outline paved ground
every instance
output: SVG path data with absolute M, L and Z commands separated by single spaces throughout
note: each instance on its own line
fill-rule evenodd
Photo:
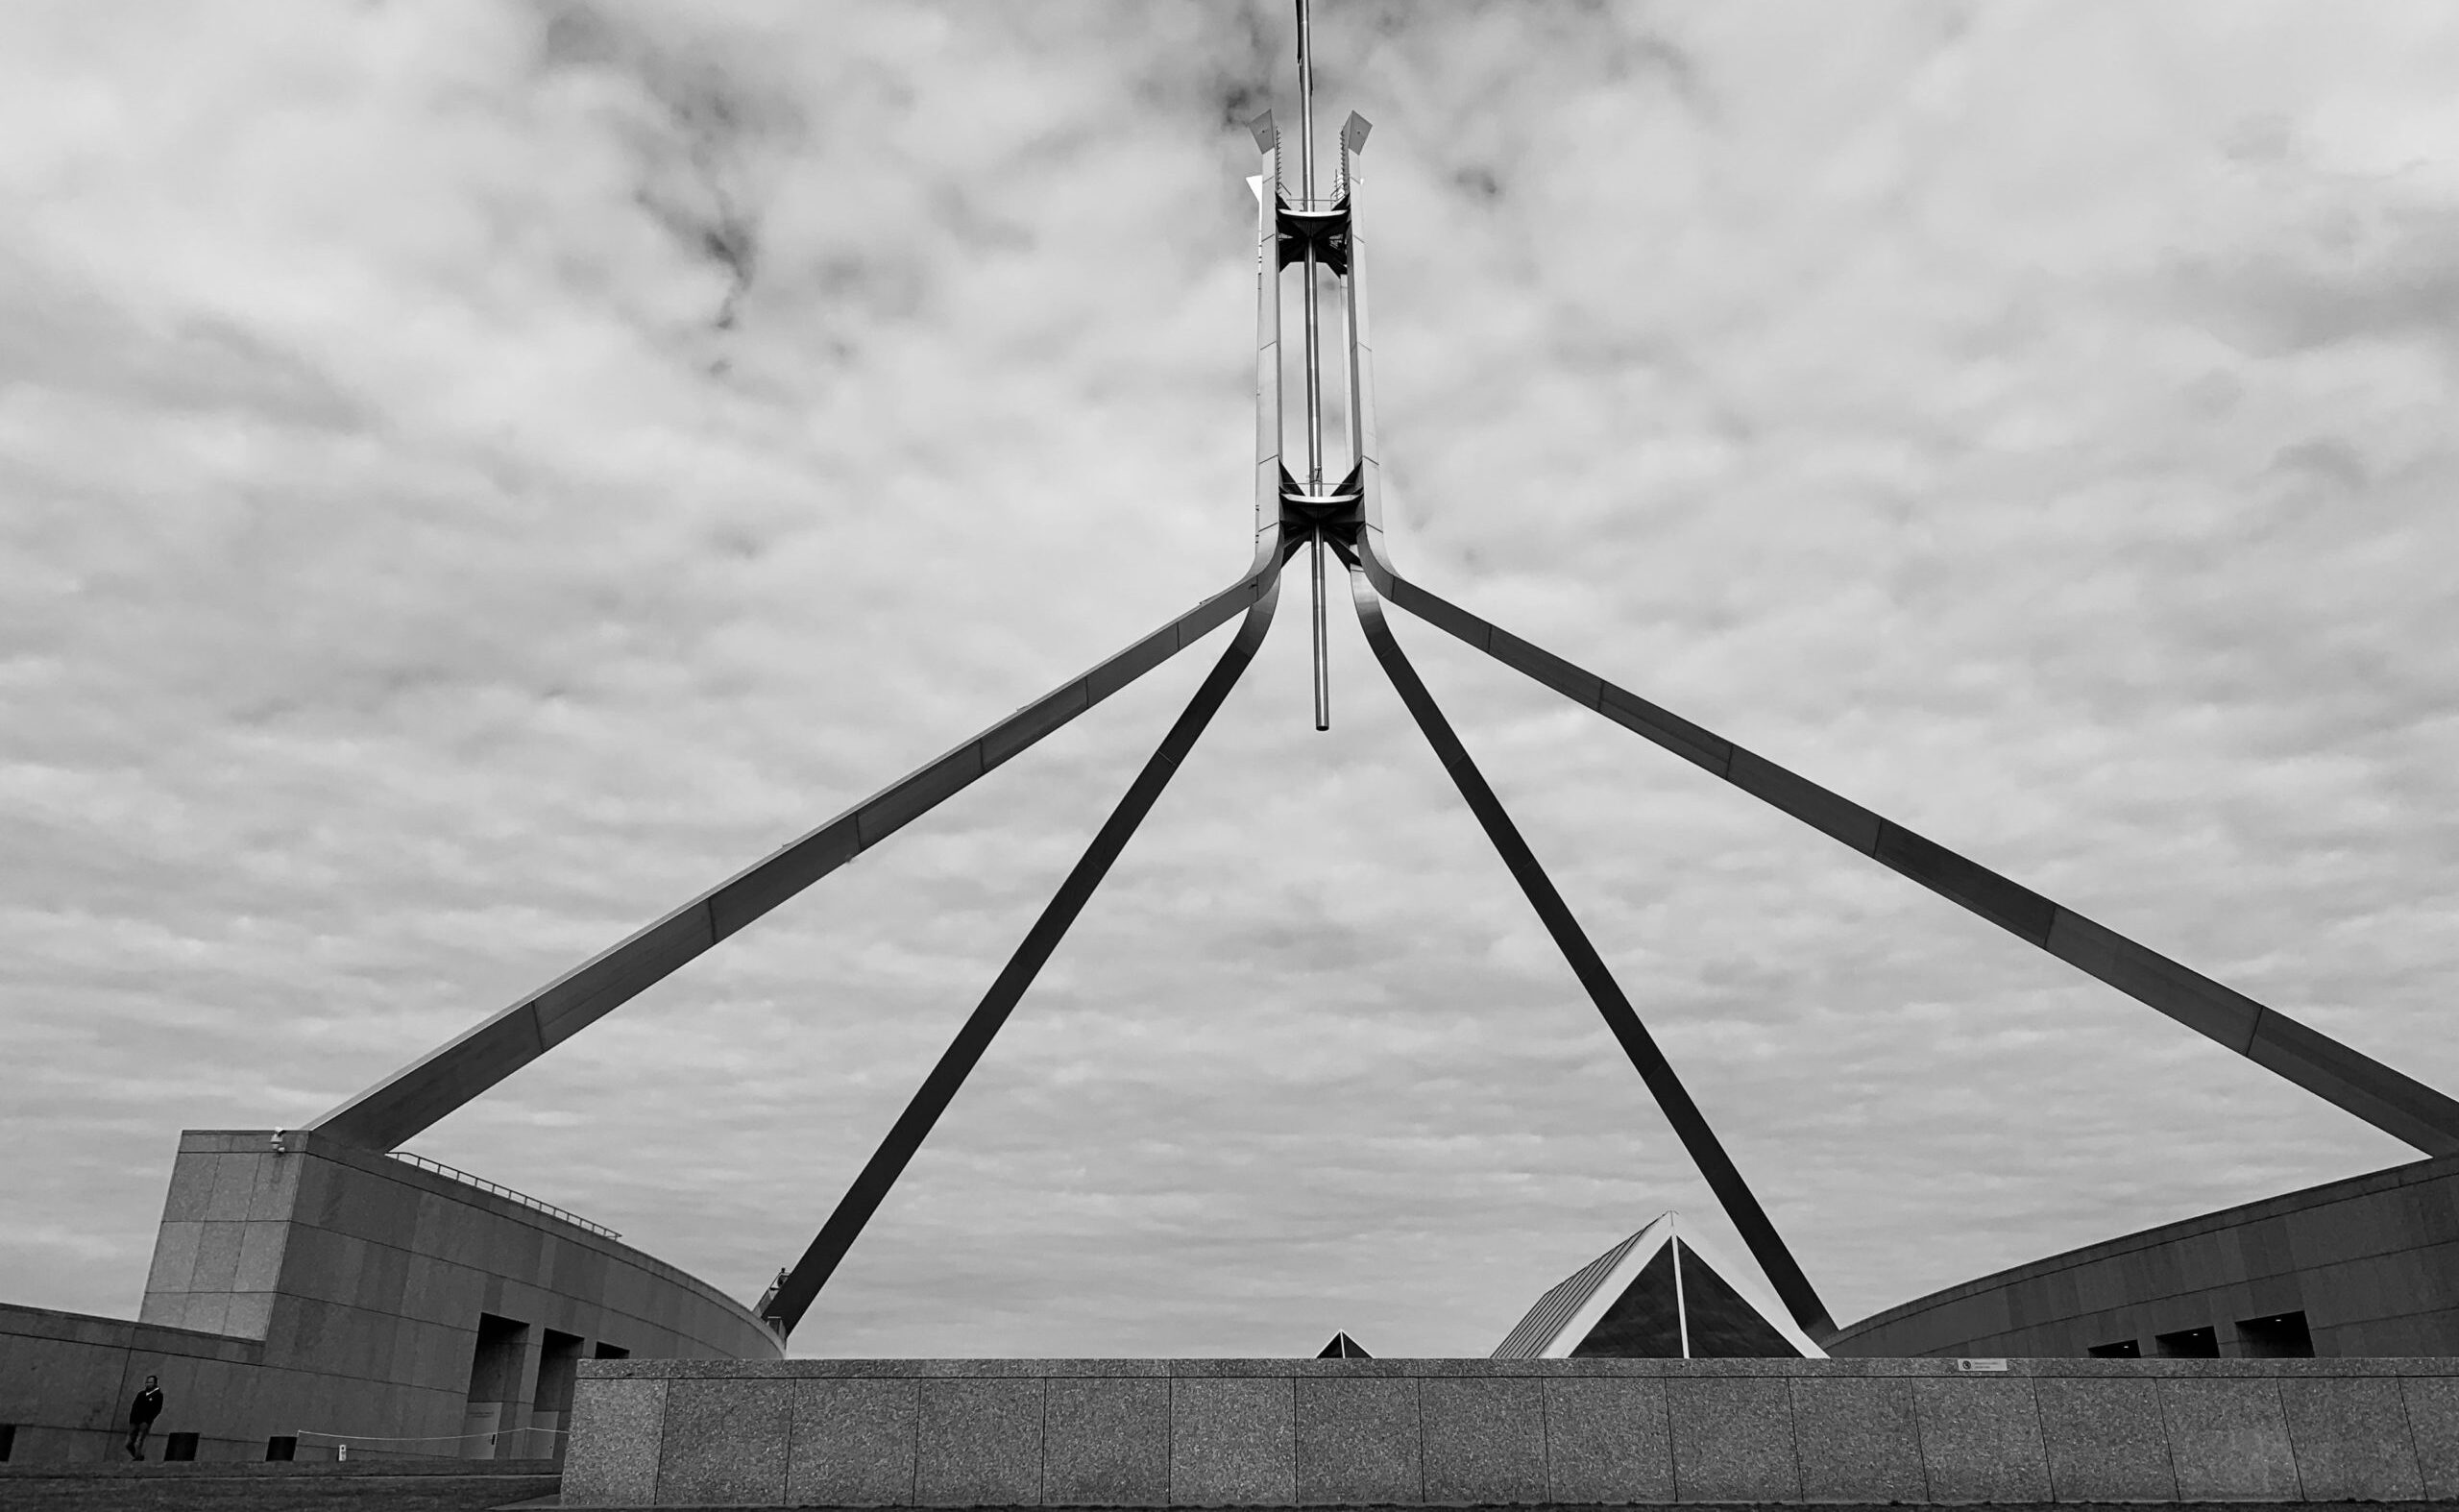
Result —
M 463 1466 L 218 1465 L 63 1467 L 0 1467 L 0 1512 L 545 1512 L 557 1506 L 557 1478 L 552 1462 L 502 1462 L 482 1471 Z M 2449 1512 L 2454 1502 L 2271 1502 L 2256 1503 L 2185 1503 L 2196 1512 L 2295 1512 L 2326 1507 L 2334 1512 Z M 2001 1503 L 1987 1512 L 2145 1512 L 2141 1503 Z M 1507 1507 L 1446 1507 L 1442 1512 L 1603 1512 L 1592 1506 L 1522 1506 Z M 1685 1503 L 1681 1512 L 1761 1512 L 1778 1503 Z M 1821 1504 L 1815 1512 L 1907 1512 L 1902 1505 Z M 1120 1508 L 981 1508 L 971 1512 L 1131 1512 Z M 1399 1512 L 1395 1509 L 1348 1508 L 1341 1512 Z
M 14 1466 L 0 1468 L 0 1512 L 477 1512 L 543 1499 L 551 1506 L 559 1476 L 551 1461 L 503 1461 L 481 1467 L 469 1461 L 424 1465 L 375 1462 L 364 1465 L 229 1463 Z

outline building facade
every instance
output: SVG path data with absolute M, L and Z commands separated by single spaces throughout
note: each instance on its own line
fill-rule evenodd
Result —
M 2391 1168 L 2154 1228 L 1961 1283 L 1843 1328 L 1825 1347 L 1838 1356 L 1959 1355 L 2153 1357 L 2459 1356 L 2459 1157 L 2444 1157 Z
M 357 1452 L 502 1457 L 558 1457 L 579 1360 L 633 1358 L 777 1360 L 783 1343 L 742 1303 L 580 1218 L 458 1174 L 307 1134 L 192 1131 L 183 1134 L 139 1318 L 132 1321 L 0 1305 L 0 1420 L 13 1462 L 106 1457 L 118 1451 L 128 1403 L 146 1375 L 159 1376 L 168 1402 L 156 1434 L 158 1458 L 173 1434 L 190 1434 L 199 1458 L 261 1458 L 304 1439 L 302 1453 L 345 1441 Z

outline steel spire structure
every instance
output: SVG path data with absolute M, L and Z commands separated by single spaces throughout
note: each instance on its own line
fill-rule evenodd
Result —
M 803 1255 L 760 1302 L 759 1312 L 782 1337 L 800 1321 L 1250 665 L 1275 616 L 1283 566 L 1302 549 L 1310 556 L 1315 727 L 1328 728 L 1327 557 L 1344 567 L 1352 607 L 1377 662 L 1803 1335 L 1823 1341 L 1835 1328 L 1814 1288 L 1562 895 L 1553 885 L 1405 654 L 1384 610 L 1394 604 L 1489 656 L 2432 1157 L 2459 1153 L 2458 1101 L 1494 624 L 1400 575 L 1386 547 L 1359 208 L 1367 120 L 1352 112 L 1342 125 L 1329 194 L 1317 194 L 1310 6 L 1296 0 L 1299 88 L 1296 193 L 1290 193 L 1284 138 L 1269 111 L 1250 125 L 1257 152 L 1256 448 L 1252 554 L 1237 579 L 1133 645 L 670 913 L 306 1125 L 306 1129 L 379 1151 L 396 1147 L 1234 618 L 1241 622 L 1228 646 Z M 1325 443 L 1323 299 L 1337 295 L 1346 395 L 1346 469 L 1332 479 Z M 1303 462 L 1288 466 L 1281 338 L 1286 269 L 1300 276 Z

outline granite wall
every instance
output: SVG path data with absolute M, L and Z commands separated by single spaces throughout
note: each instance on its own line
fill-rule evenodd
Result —
M 1728 1501 L 1980 1502 L 2413 1500 L 2459 1498 L 2459 1368 L 2449 1361 L 1644 1360 L 797 1360 L 757 1364 L 633 1361 L 582 1367 L 563 1505 L 1231 1505 L 1602 1503 Z
M 201 1403 L 226 1401 L 246 1394 L 262 1370 L 262 1344 L 207 1332 L 0 1304 L 0 1424 L 14 1425 L 9 1458 L 13 1463 L 113 1458 L 126 1432 L 124 1414 L 146 1376 L 158 1376 L 171 1410 L 158 1426 L 150 1455 L 160 1458 L 166 1431 L 193 1430 Z
M 776 1359 L 781 1345 L 744 1305 L 699 1280 L 604 1234 L 478 1185 L 329 1139 L 261 1131 L 187 1132 L 182 1135 L 139 1319 L 133 1321 L 0 1306 L 0 1424 L 14 1425 L 14 1462 L 110 1457 L 128 1403 L 145 1374 L 161 1376 L 168 1402 L 157 1433 L 199 1432 L 202 1458 L 264 1458 L 268 1438 L 305 1431 L 353 1438 L 360 1452 L 508 1458 L 559 1453 L 574 1365 L 585 1356 Z
M 2418 1161 L 2155 1228 L 1968 1281 L 1850 1325 L 1823 1344 L 1831 1354 L 1871 1357 L 1968 1354 L 2080 1356 L 2095 1350 L 2135 1350 L 2148 1358 L 2180 1347 L 2207 1348 L 2223 1357 L 2272 1354 L 2281 1348 L 2277 1329 L 2259 1323 L 2292 1314 L 2302 1324 L 2312 1353 L 2320 1356 L 2459 1355 L 2459 1156 Z

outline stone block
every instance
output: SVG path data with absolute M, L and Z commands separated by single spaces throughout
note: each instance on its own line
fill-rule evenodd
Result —
M 236 1426 L 263 1422 L 260 1404 L 267 1395 L 259 1372 L 219 1361 L 178 1361 L 179 1374 L 186 1378 L 183 1390 L 171 1391 L 173 1360 L 160 1360 L 167 1397 L 166 1417 L 157 1426 L 163 1430 L 200 1430 L 210 1438 L 230 1431 Z M 217 1457 L 208 1447 L 199 1451 L 206 1458 Z M 301 1425 L 296 1417 L 281 1431 Z M 263 1445 L 259 1438 L 255 1446 L 260 1456 Z
M 584 1378 L 578 1380 L 560 1498 L 566 1506 L 643 1507 L 656 1502 L 668 1382 L 661 1379 Z
M 2332 1310 L 2348 1317 L 2378 1319 L 2437 1310 L 2451 1305 L 2448 1279 L 2438 1274 L 2433 1256 L 2413 1251 L 2361 1257 L 2307 1273 L 2306 1283 L 2317 1297 L 2330 1299 Z
M 1430 1362 L 1414 1360 L 1348 1357 L 1344 1358 L 1295 1358 L 1278 1362 L 1278 1373 L 1294 1378 L 1324 1377 L 1338 1378 L 1414 1376 L 1422 1373 L 1421 1367 Z
M 193 1278 L 204 1227 L 202 1222 L 166 1221 L 159 1227 L 146 1284 L 146 1292 L 183 1293 L 194 1290 Z
M 861 1506 L 911 1504 L 914 1500 L 919 1383 L 912 1379 L 821 1378 L 793 1381 L 793 1414 L 787 1495 L 790 1503 L 799 1505 Z
M 454 1329 L 423 1319 L 403 1318 L 394 1355 L 394 1379 L 422 1390 L 443 1390 L 458 1394 L 466 1391 L 475 1344 L 474 1330 Z
M 1043 1430 L 1042 1500 L 1047 1504 L 1156 1506 L 1167 1504 L 1170 1487 L 1170 1389 L 1166 1379 L 1059 1378 L 1047 1379 Z
M 281 1265 L 290 1226 L 280 1222 L 252 1221 L 241 1226 L 239 1254 L 231 1289 L 241 1292 L 271 1291 L 279 1288 Z
M 2436 1500 L 2459 1500 L 2459 1378 L 2410 1376 L 2401 1380 L 2402 1398 L 2422 1477 L 2423 1498 Z
M 1164 1379 L 1170 1375 L 1170 1361 L 1150 1358 L 1083 1357 L 1061 1357 L 1020 1362 L 1034 1367 L 1031 1373 L 1052 1379 L 1074 1378 L 1137 1378 Z
M 2009 1326 L 2013 1329 L 2040 1327 L 2069 1318 L 2082 1311 L 2079 1289 L 2073 1271 L 2063 1269 L 2033 1276 L 2009 1287 Z
M 356 1275 L 365 1248 L 363 1241 L 314 1226 L 293 1226 L 285 1246 L 286 1289 L 293 1294 L 328 1303 L 347 1303 L 354 1291 Z
M 1917 1501 L 1928 1500 L 1911 1380 L 1904 1378 L 1838 1377 L 1794 1378 L 1789 1382 L 1803 1497 L 1814 1500 L 1866 1502 Z
M 1939 1501 L 2048 1501 L 2051 1485 L 2032 1379 L 2026 1377 L 1920 1378 L 1912 1385 L 1929 1496 Z
M 2459 1316 L 2448 1315 L 2381 1319 L 2314 1328 L 2313 1340 L 2318 1353 L 2327 1357 L 2361 1358 L 2382 1356 L 2447 1356 L 2459 1354 Z
M 270 1291 L 250 1291 L 229 1294 L 221 1330 L 237 1338 L 263 1339 L 269 1330 L 276 1294 Z
M 2178 1488 L 2163 1423 L 2158 1380 L 2138 1377 L 2095 1376 L 2045 1378 L 2033 1382 L 2052 1491 L 2060 1501 L 2167 1501 L 2177 1500 Z
M 484 1266 L 491 1215 L 470 1206 L 447 1199 L 442 1193 L 422 1191 L 417 1196 L 411 1221 L 410 1250 L 413 1254 L 448 1259 L 460 1264 Z
M 465 1296 L 465 1270 L 429 1256 L 411 1254 L 406 1259 L 401 1305 L 403 1315 L 434 1323 L 465 1326 L 476 1316 L 475 1298 Z
M 306 1160 L 299 1157 L 269 1155 L 259 1165 L 252 1187 L 246 1219 L 252 1222 L 286 1222 L 293 1217 L 301 1176 Z
M 268 1156 L 250 1154 L 228 1154 L 209 1158 L 211 1165 L 211 1185 L 204 1217 L 209 1221 L 242 1222 L 247 1219 L 259 1166 Z
M 2300 1487 L 2276 1382 L 2274 1378 L 2203 1378 L 2169 1376 L 2158 1382 L 2180 1500 L 2251 1500 L 2297 1499 Z
M 209 1221 L 199 1226 L 200 1230 L 196 1262 L 189 1290 L 199 1292 L 230 1291 L 236 1280 L 245 1227 L 244 1223 Z
M 2107 1312 L 2125 1306 L 2132 1300 L 2126 1291 L 2118 1267 L 2106 1258 L 2080 1262 L 2073 1269 L 2077 1283 L 2077 1303 L 2079 1315 Z
M 162 1215 L 164 1224 L 176 1222 L 191 1223 L 205 1221 L 213 1186 L 214 1168 L 212 1159 L 192 1155 L 183 1151 L 175 1159 Z
M 102 1342 L 13 1331 L 0 1332 L 0 1420 L 19 1424 L 18 1457 L 32 1461 L 37 1452 L 26 1447 L 29 1428 L 46 1422 L 58 1427 L 108 1431 L 128 1402 L 120 1390 L 134 1365 L 128 1353 Z
M 360 1247 L 357 1274 L 348 1297 L 353 1306 L 396 1315 L 404 1314 L 405 1285 L 411 1255 L 408 1251 L 385 1245 L 368 1244 Z M 539 1314 L 533 1310 L 518 1315 L 539 1327 Z
M 2422 1475 L 2398 1378 L 2286 1378 L 2278 1384 L 2301 1497 L 2309 1500 L 2415 1500 L 2423 1498 Z
M 426 1388 L 433 1384 L 416 1375 L 423 1353 L 436 1332 L 433 1326 L 394 1314 L 357 1314 L 363 1318 L 380 1320 L 371 1331 L 381 1335 L 382 1378 L 398 1384 Z M 520 1382 L 520 1401 L 525 1403 L 535 1401 L 538 1337 L 533 1330 L 527 1358 Z M 465 1398 L 471 1359 L 464 1353 L 455 1372 Z
M 1304 1505 L 1416 1503 L 1424 1500 L 1424 1475 L 1418 1409 L 1418 1382 L 1403 1378 L 1301 1378 L 1295 1380 L 1297 1497 Z
M 555 1255 L 549 1276 L 549 1284 L 558 1291 L 570 1295 L 596 1297 L 603 1293 L 612 1264 L 607 1255 L 576 1239 L 568 1239 L 555 1246 Z
M 1525 1378 L 1430 1378 L 1419 1381 L 1419 1405 L 1424 1450 L 1424 1498 L 1427 1502 L 1487 1504 L 1543 1502 L 1548 1500 L 1546 1412 L 1543 1382 Z
M 310 1205 L 304 1188 L 310 1178 L 303 1172 L 301 1211 L 312 1211 L 315 1225 L 374 1243 L 412 1249 L 416 1238 L 420 1189 L 405 1179 L 425 1175 L 401 1162 L 384 1160 L 379 1163 L 399 1169 L 377 1172 L 330 1159 L 320 1159 L 317 1164 L 324 1179 L 320 1200 Z
M 1556 1502 L 1621 1504 L 1671 1502 L 1675 1492 L 1665 1381 L 1650 1378 L 1549 1379 L 1543 1384 L 1548 1446 L 1548 1497 Z
M 2183 1289 L 2200 1292 L 2241 1282 L 2245 1280 L 2234 1246 L 2225 1243 L 2219 1232 L 2204 1232 L 2182 1235 L 2169 1241 L 2169 1246 L 2177 1260 Z
M 2011 1326 L 2008 1297 L 2003 1291 L 1992 1290 L 1954 1300 L 1936 1310 L 1930 1321 L 1941 1339 L 1981 1339 L 2006 1332 Z
M 225 1331 L 230 1301 L 229 1292 L 191 1293 L 187 1300 L 183 1327 L 199 1331 L 220 1333 Z
M 274 1328 L 266 1342 L 269 1358 L 309 1361 L 332 1357 L 326 1353 L 329 1334 L 332 1348 L 339 1349 L 343 1327 L 342 1309 L 313 1299 L 288 1295 L 285 1305 L 276 1310 Z
M 2378 1254 L 2396 1245 L 2396 1237 L 2388 1232 L 2377 1202 L 2334 1202 L 2296 1209 L 2282 1215 L 2292 1251 L 2301 1268 L 2309 1270 Z
M 487 1213 L 485 1253 L 489 1257 L 489 1268 L 497 1275 L 521 1282 L 534 1284 L 540 1276 L 545 1236 L 541 1231 L 526 1223 L 499 1214 Z
M 915 1500 L 922 1504 L 970 1506 L 1038 1504 L 1040 1498 L 1044 1386 L 1040 1379 L 943 1378 L 921 1381 L 917 1408 Z
M 2228 1231 L 2228 1240 L 2236 1249 L 2243 1273 L 2252 1278 L 2276 1277 L 2293 1277 L 2298 1268 L 2288 1224 L 2282 1217 L 2249 1219 Z
M 1674 1377 L 1665 1382 L 1676 1494 L 1681 1501 L 1755 1501 L 1798 1500 L 1801 1494 L 1788 1380 L 1780 1377 Z
M 662 1504 L 754 1506 L 783 1504 L 786 1499 L 788 1451 L 792 1412 L 791 1386 L 780 1380 L 717 1378 L 675 1379 L 669 1385 L 659 1460 L 656 1500 Z
M 159 1292 L 148 1291 L 142 1300 L 138 1322 L 144 1326 L 184 1329 L 192 1294 L 182 1292 Z
M 2181 1286 L 2173 1256 L 2164 1246 L 2153 1245 L 2130 1251 L 2112 1257 L 2123 1279 L 2126 1294 L 2140 1304 L 2174 1298 Z
M 1290 1505 L 1296 1500 L 1294 1386 L 1290 1378 L 1224 1376 L 1172 1380 L 1170 1499 L 1173 1505 Z

